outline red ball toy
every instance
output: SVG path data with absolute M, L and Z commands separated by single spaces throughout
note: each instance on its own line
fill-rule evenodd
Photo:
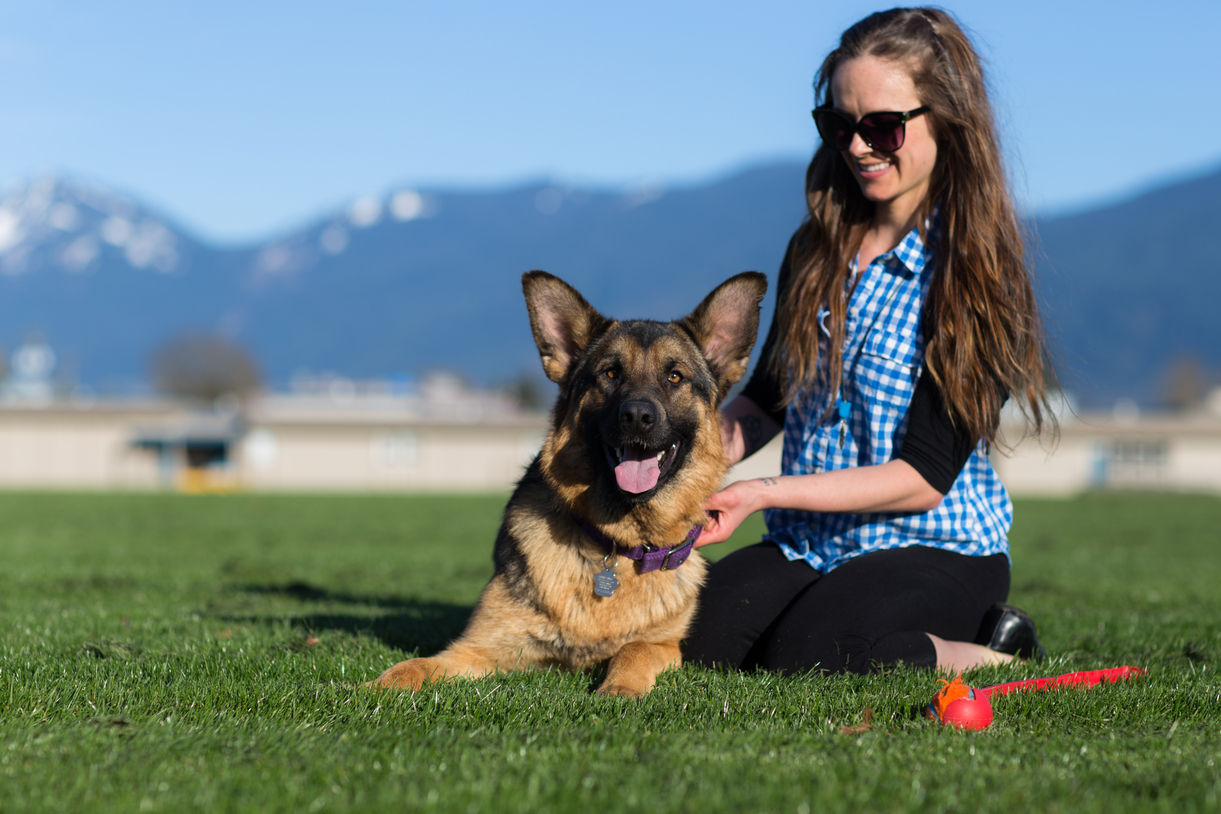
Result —
M 944 725 L 951 724 L 962 729 L 983 729 L 989 726 L 993 720 L 993 711 L 990 703 L 986 697 L 972 695 L 971 697 L 957 700 L 950 703 L 942 714 L 940 721 Z
M 984 695 L 966 685 L 958 674 L 952 681 L 942 680 L 943 687 L 937 693 L 929 704 L 927 715 L 942 725 L 952 725 L 962 729 L 979 730 L 987 727 L 993 722 L 993 711 L 990 703 Z

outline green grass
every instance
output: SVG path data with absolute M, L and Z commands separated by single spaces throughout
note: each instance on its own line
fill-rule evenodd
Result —
M 968 675 L 974 685 L 1132 663 L 1151 671 L 1139 681 L 1081 692 L 1034 693 L 997 699 L 994 726 L 976 734 L 937 728 L 918 714 L 938 685 L 931 674 L 902 668 L 864 677 L 742 675 L 688 668 L 664 675 L 652 695 L 638 702 L 593 696 L 591 677 L 554 672 L 455 683 L 415 695 L 370 693 L 355 688 L 409 653 L 433 651 L 459 631 L 490 570 L 490 549 L 504 498 L 0 494 L 0 811 L 577 811 L 1096 811 L 1200 811 L 1217 809 L 1221 783 L 1221 500 L 1196 496 L 1100 495 L 1064 502 L 1019 502 L 1013 536 L 1013 600 L 1036 615 L 1052 660 Z M 873 710 L 874 730 L 845 736 L 840 727 L 861 722 L 864 708 Z M 752 542 L 762 527 L 754 525 L 737 542 Z

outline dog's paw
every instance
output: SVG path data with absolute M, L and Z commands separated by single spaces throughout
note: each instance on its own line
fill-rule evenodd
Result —
M 637 688 L 621 684 L 610 684 L 604 683 L 596 692 L 601 695 L 631 698 L 641 698 L 650 691 L 647 689 Z
M 397 664 L 383 672 L 376 680 L 369 682 L 366 686 L 373 689 L 393 689 L 417 691 L 426 683 L 440 677 L 436 675 L 437 671 L 435 665 L 430 665 L 427 659 L 411 659 Z

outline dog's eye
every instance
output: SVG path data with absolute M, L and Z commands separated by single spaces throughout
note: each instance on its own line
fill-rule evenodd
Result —
M 676 384 L 682 381 L 683 377 L 681 373 L 677 371 L 674 371 L 669 374 L 668 381 L 673 384 Z
M 613 368 L 606 370 L 605 374 L 607 378 L 613 380 L 617 379 L 620 375 L 620 370 Z

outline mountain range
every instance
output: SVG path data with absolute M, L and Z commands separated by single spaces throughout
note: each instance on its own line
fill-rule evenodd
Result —
M 600 311 L 618 317 L 673 318 L 685 314 L 720 281 L 747 268 L 765 271 L 773 281 L 786 240 L 803 216 L 802 163 L 758 166 L 695 186 L 598 190 L 542 181 L 483 191 L 396 189 L 382 196 L 362 198 L 296 229 L 253 245 L 225 246 L 201 241 L 170 218 L 104 187 L 72 178 L 46 177 L 9 187 L 0 201 L 0 343 L 9 350 L 36 332 L 57 352 L 62 375 L 106 394 L 147 388 L 149 357 L 155 349 L 184 332 L 220 333 L 252 351 L 271 386 L 282 387 L 302 372 L 370 379 L 450 368 L 486 385 L 537 375 L 538 365 L 520 292 L 520 273 L 539 267 L 571 281 Z M 1163 400 L 1169 365 L 1190 357 L 1204 370 L 1221 370 L 1221 321 L 1216 314 L 1221 285 L 1221 263 L 1206 247 L 1221 221 L 1221 171 L 1078 214 L 1034 219 L 1032 231 L 1035 276 L 1062 385 L 1085 406 L 1108 406 L 1123 396 L 1151 406 Z M 762 331 L 772 315 L 769 295 Z

